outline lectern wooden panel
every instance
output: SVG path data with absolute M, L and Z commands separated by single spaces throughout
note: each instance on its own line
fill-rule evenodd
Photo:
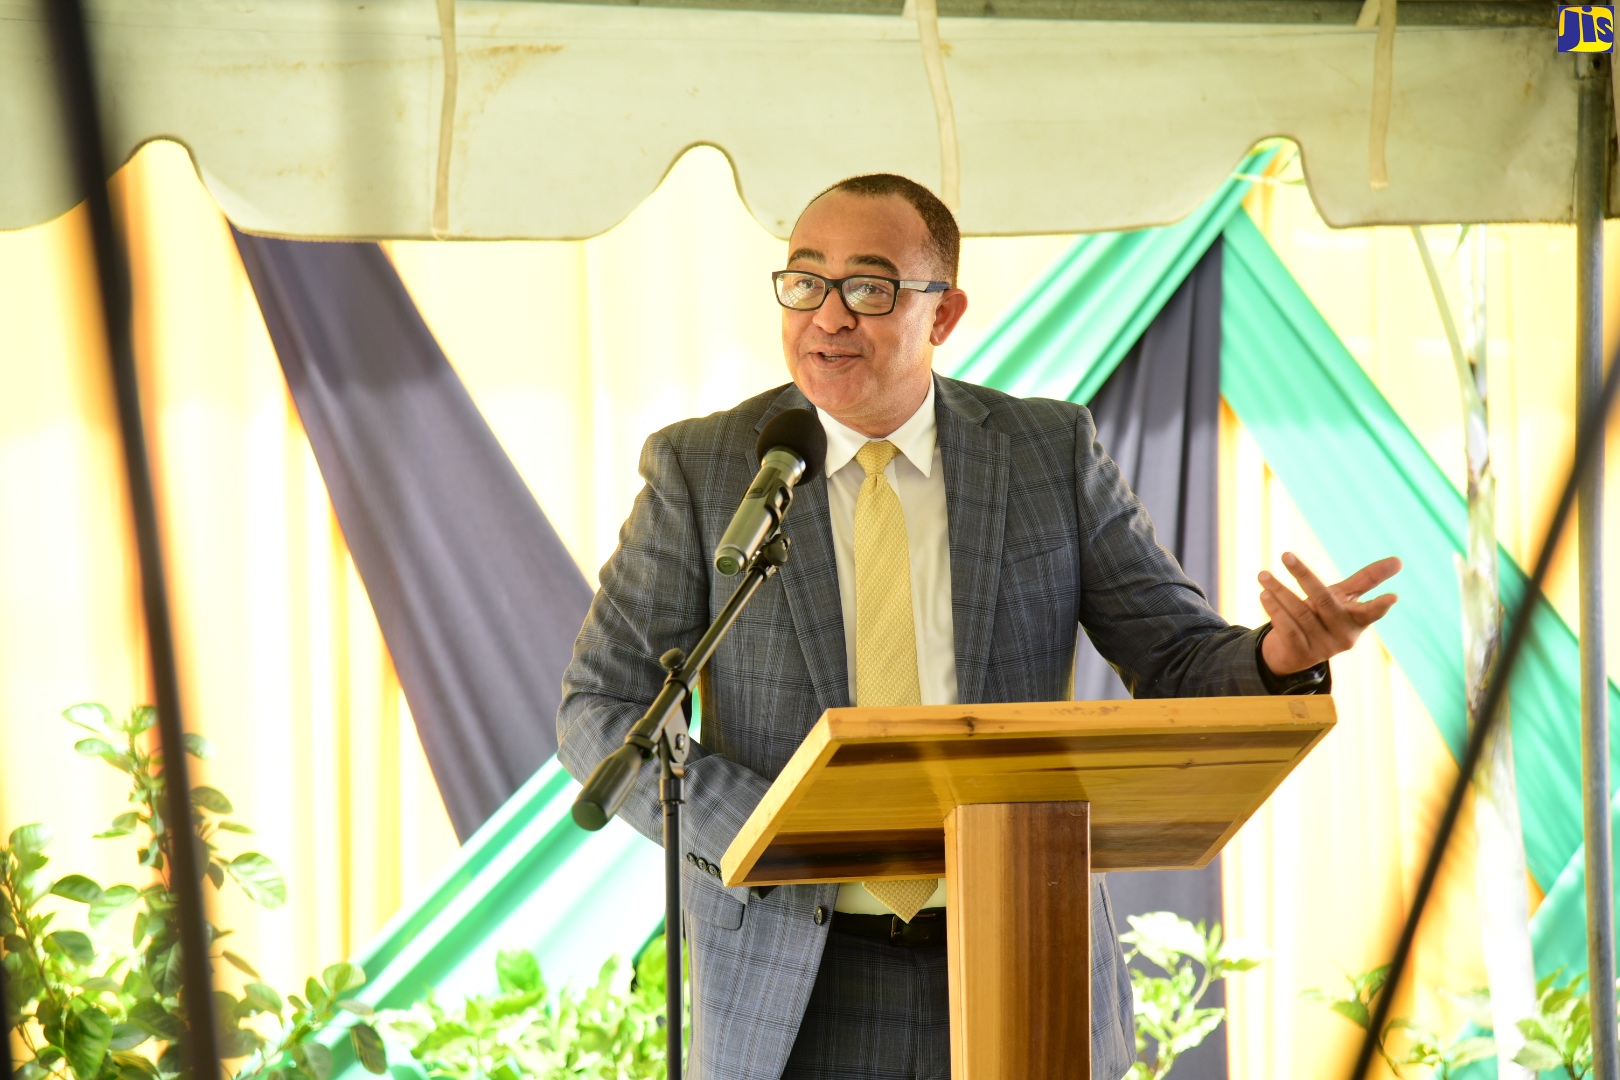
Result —
M 1333 702 L 1325 697 L 1266 697 L 828 710 L 783 770 L 722 859 L 722 878 L 728 886 L 945 876 L 954 1080 L 1087 1080 L 1090 1076 L 1090 871 L 1203 867 L 1334 724 Z
M 1093 870 L 1181 869 L 1205 866 L 1335 722 L 1331 698 L 1311 697 L 1245 697 L 828 710 L 808 735 L 726 853 L 721 866 L 727 886 L 945 876 L 944 819 L 958 805 L 1089 801 Z

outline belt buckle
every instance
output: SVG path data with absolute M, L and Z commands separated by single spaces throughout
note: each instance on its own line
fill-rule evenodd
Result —
M 896 914 L 891 914 L 891 925 L 889 935 L 890 944 L 897 945 L 905 944 L 904 937 L 908 924 Z

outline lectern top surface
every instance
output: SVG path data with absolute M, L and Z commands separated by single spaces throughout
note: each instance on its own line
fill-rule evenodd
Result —
M 1336 722 L 1332 699 L 1319 697 L 1246 697 L 829 710 L 820 718 L 723 857 L 723 879 L 728 886 L 944 875 L 943 821 L 951 810 L 962 804 L 1089 801 L 1094 870 L 1181 869 L 1204 866 Z

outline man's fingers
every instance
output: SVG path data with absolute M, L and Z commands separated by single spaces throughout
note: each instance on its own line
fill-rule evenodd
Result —
M 1365 627 L 1379 620 L 1394 606 L 1398 598 L 1396 594 L 1391 593 L 1382 595 L 1364 603 L 1358 604 L 1347 610 L 1359 626 Z
M 1392 577 L 1402 569 L 1402 562 L 1398 557 L 1391 556 L 1376 561 L 1364 567 L 1341 582 L 1339 588 L 1345 591 L 1348 596 L 1355 598 L 1375 588 Z
M 1314 572 L 1296 555 L 1291 552 L 1284 552 L 1281 558 L 1284 565 L 1300 585 L 1309 599 L 1318 600 L 1331 597 L 1332 593 Z
M 1317 612 L 1272 574 L 1263 570 L 1258 577 L 1262 588 L 1262 602 L 1268 596 L 1291 616 L 1291 621 L 1300 632 L 1308 636 L 1313 633 L 1322 633 L 1326 631 Z

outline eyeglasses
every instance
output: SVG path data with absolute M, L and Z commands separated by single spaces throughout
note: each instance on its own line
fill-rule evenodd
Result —
M 833 279 L 809 272 L 789 270 L 774 272 L 772 276 L 778 301 L 783 307 L 800 311 L 818 310 L 835 288 L 841 294 L 844 304 L 854 314 L 876 316 L 888 315 L 895 309 L 899 289 L 906 289 L 927 293 L 939 293 L 951 288 L 945 281 L 905 280 L 876 276 L 864 275 Z

